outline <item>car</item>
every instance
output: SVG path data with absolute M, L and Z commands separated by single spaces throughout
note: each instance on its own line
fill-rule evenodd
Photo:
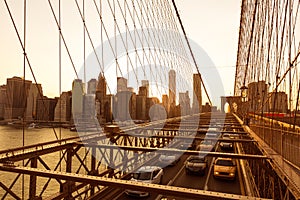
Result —
M 163 170 L 161 167 L 157 166 L 144 166 L 140 168 L 136 171 L 137 172 L 132 173 L 132 176 L 131 181 L 143 182 L 146 183 L 159 184 L 162 182 L 163 174 Z M 126 188 L 125 193 L 130 196 L 141 197 L 145 197 L 149 196 L 149 192 L 143 191 L 139 191 L 127 189 Z
M 159 160 L 160 164 L 164 165 L 165 166 L 173 166 L 179 161 L 180 157 L 179 156 L 181 155 L 177 154 L 169 153 L 164 153 L 166 154 L 162 154 L 159 156 Z
M 205 136 L 205 138 L 212 139 L 216 139 L 220 137 L 220 132 L 207 132 Z
M 236 176 L 237 167 L 235 161 L 231 158 L 217 158 L 214 163 L 213 170 L 213 176 L 216 178 L 226 179 L 231 180 L 235 180 Z
M 210 140 L 204 139 L 204 141 L 203 139 L 197 147 L 196 150 L 201 151 L 207 151 L 211 152 L 209 151 L 214 151 L 215 143 L 217 142 Z
M 202 156 L 198 156 L 192 155 L 188 157 L 185 163 L 185 169 L 187 174 L 195 173 L 196 174 L 200 174 L 204 175 L 208 164 L 207 163 L 207 158 Z
M 233 150 L 234 147 L 233 142 L 229 141 L 221 141 L 220 144 L 221 149 L 226 149 Z M 233 138 L 228 134 L 224 133 L 222 136 L 222 140 L 223 139 L 229 140 Z
M 222 129 L 220 127 L 216 126 L 214 127 L 209 127 L 207 131 L 208 132 L 218 132 Z

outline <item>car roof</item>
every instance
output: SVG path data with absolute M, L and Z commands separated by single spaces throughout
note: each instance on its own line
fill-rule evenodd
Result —
M 160 170 L 162 168 L 158 166 L 143 166 L 136 171 L 138 172 L 151 172 L 158 169 Z
M 219 157 L 215 160 L 228 160 L 233 161 L 233 159 L 231 158 L 227 158 Z
M 224 137 L 230 137 L 231 135 L 227 133 L 225 133 L 221 136 Z
M 206 157 L 202 156 L 196 155 L 191 155 L 186 159 L 190 160 L 188 159 L 203 159 Z
M 206 135 L 206 137 L 218 137 L 218 133 L 212 132 L 207 132 Z

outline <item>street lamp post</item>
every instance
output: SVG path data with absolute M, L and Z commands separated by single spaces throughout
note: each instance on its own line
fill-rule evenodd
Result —
M 244 124 L 247 125 L 249 124 L 249 119 L 247 115 L 247 110 L 248 110 L 247 108 L 248 104 L 247 106 L 248 98 L 248 87 L 244 85 L 240 88 L 241 92 L 241 96 L 242 108 L 242 115 Z

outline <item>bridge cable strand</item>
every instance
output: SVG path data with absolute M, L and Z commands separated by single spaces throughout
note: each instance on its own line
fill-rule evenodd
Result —
M 201 76 L 198 65 L 197 64 L 197 63 L 192 50 L 187 36 L 183 25 L 176 5 L 175 2 L 175 0 L 172 0 L 173 5 L 178 19 L 185 38 L 193 60 L 195 66 L 197 71 L 198 75 L 201 77 Z M 202 79 L 202 78 L 200 78 L 202 84 L 205 91 L 207 97 L 210 104 L 211 105 L 212 105 L 212 101 L 211 101 L 209 96 L 205 85 Z
M 23 52 L 23 92 L 23 99 L 25 99 L 26 95 L 25 90 L 26 92 L 26 84 L 25 86 L 26 79 L 25 81 L 26 75 L 26 56 L 25 58 L 26 52 L 26 34 L 27 16 L 27 4 L 26 0 L 24 0 L 24 16 L 23 27 L 24 25 L 23 40 L 24 47 Z M 25 144 L 25 122 L 26 108 L 24 105 L 23 114 L 22 125 L 23 123 L 22 132 L 22 145 L 24 148 Z M 22 178 L 22 196 L 23 200 L 25 196 L 24 190 L 25 186 L 25 177 L 23 173 Z M 24 166 L 24 159 L 22 162 L 22 166 Z
M 278 111 L 284 106 L 286 110 L 295 111 L 299 109 L 298 105 L 300 96 L 298 95 L 299 91 L 299 71 L 297 67 L 300 53 L 299 28 L 299 1 L 272 1 L 274 2 L 264 1 L 257 4 L 257 0 L 243 0 L 240 25 L 239 39 L 235 81 L 235 95 L 237 95 L 240 87 L 249 84 L 250 86 L 248 90 L 249 98 L 249 111 L 263 114 L 266 112 L 288 112 L 286 111 Z M 266 89 L 262 89 L 251 85 L 259 82 L 266 84 Z M 295 125 L 295 121 L 296 114 L 290 123 Z M 286 104 L 282 94 L 286 95 Z M 289 112 L 291 119 L 292 112 Z

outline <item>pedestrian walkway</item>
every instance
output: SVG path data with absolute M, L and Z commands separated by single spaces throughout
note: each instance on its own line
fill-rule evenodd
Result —
M 299 170 L 294 167 L 279 154 L 267 145 L 260 137 L 256 135 L 256 133 L 251 130 L 248 126 L 244 125 L 243 128 L 257 141 L 260 148 L 264 151 L 266 156 L 272 159 L 274 165 L 280 173 L 282 176 L 281 178 L 284 180 L 292 191 L 298 198 L 296 199 L 300 199 L 300 175 Z

